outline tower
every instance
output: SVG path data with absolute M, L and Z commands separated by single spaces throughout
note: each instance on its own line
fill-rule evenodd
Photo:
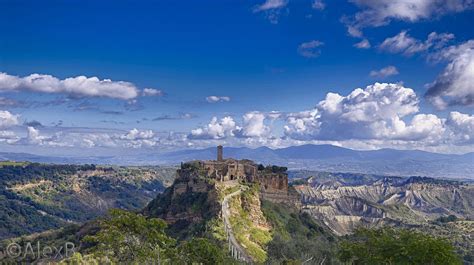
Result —
M 221 145 L 217 146 L 217 161 L 223 161 L 223 147 L 224 146 Z

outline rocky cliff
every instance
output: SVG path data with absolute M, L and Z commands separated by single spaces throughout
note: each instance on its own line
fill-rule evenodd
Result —
M 309 179 L 307 184 L 294 187 L 302 197 L 302 202 L 305 210 L 317 218 L 322 220 L 336 233 L 341 235 L 349 233 L 357 226 L 366 226 L 370 227 L 385 224 L 418 224 L 432 221 L 442 216 L 452 215 L 464 219 L 472 219 L 474 215 L 474 187 L 470 185 L 448 181 L 439 181 L 427 178 L 414 178 L 405 179 L 395 178 L 384 178 L 364 184 L 357 184 L 353 185 L 341 183 L 321 182 L 316 179 Z
M 272 239 L 272 227 L 262 210 L 262 200 L 281 204 L 288 209 L 299 204 L 299 194 L 293 189 L 288 187 L 288 180 L 286 169 L 274 166 L 268 167 L 259 166 L 258 172 L 243 176 L 231 174 L 229 178 L 221 173 L 215 173 L 210 166 L 211 164 L 199 162 L 183 163 L 177 172 L 175 182 L 147 206 L 142 212 L 146 215 L 164 219 L 169 225 L 169 230 L 172 235 L 180 239 L 184 239 L 194 236 L 211 237 L 231 250 L 232 255 L 237 259 L 248 256 L 251 261 L 264 262 L 267 258 L 267 252 L 266 247 Z M 230 167 L 242 161 L 226 160 L 222 163 Z M 229 224 L 224 225 L 227 219 Z M 230 241 L 235 241 L 231 246 Z
M 183 237 L 187 237 L 191 232 L 193 226 L 203 225 L 208 221 L 220 215 L 220 205 L 218 192 L 215 186 L 215 182 L 200 176 L 198 171 L 191 169 L 179 171 L 174 183 L 147 205 L 143 211 L 144 215 L 161 218 L 170 224 L 171 232 L 173 232 L 178 236 Z M 186 231 L 186 233 L 182 233 L 179 231 Z

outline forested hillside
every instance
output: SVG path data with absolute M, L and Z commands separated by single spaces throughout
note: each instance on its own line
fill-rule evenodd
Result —
M 90 165 L 58 165 L 31 163 L 22 163 L 2 162 L 0 169 L 0 238 L 7 238 L 57 228 L 69 223 L 80 223 L 104 214 L 110 208 L 118 208 L 130 210 L 141 209 L 170 183 L 174 177 L 175 168 L 147 167 L 113 167 Z

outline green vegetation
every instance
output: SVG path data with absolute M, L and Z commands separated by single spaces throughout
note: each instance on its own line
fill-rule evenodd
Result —
M 159 195 L 147 205 L 143 211 L 147 215 L 153 217 L 160 217 L 162 218 L 167 214 L 173 215 L 178 214 L 195 217 L 192 219 L 181 219 L 173 223 L 167 230 L 170 235 L 180 240 L 189 239 L 193 237 L 202 235 L 208 221 L 215 217 L 220 207 L 217 200 L 216 202 L 217 195 L 214 190 L 210 191 L 192 192 L 184 192 L 173 196 L 174 188 L 169 188 Z M 199 179 L 199 182 L 206 187 L 208 184 L 203 180 Z
M 115 209 L 110 211 L 110 217 L 103 220 L 100 224 L 101 230 L 96 234 L 85 238 L 85 242 L 91 242 L 95 244 L 92 250 L 94 256 L 101 257 L 107 257 L 113 262 L 130 264 L 135 263 L 149 263 L 154 261 L 163 262 L 168 261 L 173 257 L 172 248 L 176 241 L 165 234 L 166 223 L 162 220 L 154 218 L 148 219 L 142 215 Z
M 451 215 L 447 216 L 442 216 L 436 219 L 435 222 L 442 223 L 446 223 L 453 222 L 457 221 L 458 218 L 454 215 Z
M 417 231 L 434 236 L 447 240 L 452 243 L 457 253 L 463 260 L 465 264 L 472 264 L 474 261 L 474 246 L 472 236 L 474 233 L 474 221 L 465 220 L 461 220 L 457 219 L 456 221 L 442 222 L 433 222 L 429 224 L 422 225 L 414 227 L 413 230 Z M 446 220 L 450 220 L 455 219 L 448 216 Z
M 462 264 L 455 252 L 453 246 L 445 240 L 409 230 L 399 229 L 384 228 L 382 229 L 360 229 L 356 230 L 354 235 L 349 237 L 340 243 L 339 257 L 342 262 L 349 262 L 353 264 L 438 264 L 442 265 L 455 264 Z
M 169 183 L 176 170 L 172 168 L 146 167 L 104 167 L 93 165 L 56 165 L 33 163 L 2 162 L 0 169 L 0 239 L 40 232 L 50 229 L 55 229 L 71 223 L 80 223 L 97 217 L 105 213 L 108 209 L 113 207 L 132 210 L 141 209 L 160 192 L 164 189 L 163 183 Z
M 226 264 L 233 263 L 223 250 L 223 249 L 209 240 L 204 238 L 194 238 L 189 241 L 186 241 L 181 244 L 178 249 L 179 256 L 178 260 L 175 260 L 176 263 L 189 264 Z
M 273 239 L 267 244 L 268 254 L 268 263 L 273 264 L 300 264 L 304 261 L 311 260 L 311 264 L 330 264 L 335 261 L 334 256 L 336 246 L 335 243 L 336 239 L 321 225 L 316 222 L 311 216 L 306 213 L 300 213 L 295 209 L 286 205 L 273 203 L 265 200 L 262 203 L 262 210 L 270 224 L 272 225 Z
M 92 235 L 86 236 L 83 241 L 93 246 L 82 249 L 82 253 L 78 253 L 63 262 L 65 264 L 160 264 L 233 264 L 235 263 L 227 254 L 224 249 L 213 241 L 206 238 L 195 237 L 187 241 L 178 242 L 166 233 L 166 224 L 163 220 L 156 218 L 149 218 L 143 215 L 121 210 L 114 209 L 110 211 L 108 217 L 100 221 L 99 231 Z
M 229 187 L 216 185 L 217 191 L 218 189 L 219 197 L 219 201 L 222 201 L 225 196 L 235 192 L 239 190 L 240 189 L 240 185 L 231 186 Z
M 291 205 L 260 201 L 260 189 L 258 185 L 245 185 L 235 182 L 225 184 L 213 183 L 200 176 L 191 175 L 176 180 L 173 185 L 157 196 L 172 174 L 166 174 L 164 169 L 153 167 L 113 167 L 27 164 L 23 165 L 5 165 L 0 168 L 0 236 L 9 236 L 42 231 L 53 228 L 64 228 L 0 242 L 0 250 L 13 241 L 23 246 L 28 242 L 39 242 L 53 246 L 60 246 L 66 242 L 72 242 L 79 247 L 79 252 L 60 263 L 65 264 L 150 264 L 154 263 L 167 264 L 238 264 L 229 256 L 223 222 L 219 214 L 221 208 L 220 201 L 227 195 L 244 188 L 240 196 L 235 196 L 229 201 L 231 214 L 230 220 L 235 237 L 240 244 L 257 263 L 282 264 L 460 264 L 459 254 L 467 264 L 473 259 L 470 250 L 473 222 L 461 221 L 452 216 L 444 217 L 428 224 L 434 228 L 424 231 L 448 239 L 454 230 L 458 231 L 454 240 L 462 245 L 457 254 L 449 241 L 410 230 L 384 228 L 376 230 L 360 229 L 353 235 L 340 238 L 333 235 L 325 225 Z M 386 210 L 405 218 L 409 209 L 406 205 L 385 206 Z M 368 175 L 361 178 L 349 175 L 345 182 L 356 183 L 373 178 Z M 273 166 L 263 167 L 259 169 L 277 173 L 287 169 Z M 108 215 L 95 221 L 86 221 L 105 213 L 110 207 L 123 209 L 111 210 Z M 2 263 L 31 262 L 28 260 L 1 260 Z M 87 223 L 81 225 L 75 224 L 64 227 L 68 220 Z M 195 164 L 183 164 L 183 170 L 193 170 Z M 156 195 L 156 198 L 143 209 L 143 205 Z M 428 229 L 425 225 L 412 229 Z M 332 176 L 323 175 L 324 181 Z M 169 227 L 161 217 L 170 222 Z M 366 205 L 373 205 L 360 199 Z
M 241 197 L 237 196 L 231 199 L 230 206 L 232 214 L 230 220 L 234 234 L 237 240 L 254 260 L 260 263 L 264 263 L 267 259 L 266 244 L 272 240 L 272 235 L 268 226 L 263 215 L 259 216 L 260 209 L 253 209 L 253 216 L 250 215 L 252 211 L 251 207 L 258 207 L 259 203 L 258 185 L 254 185 L 242 192 Z M 261 220 L 261 225 L 256 224 L 257 220 Z
M 29 162 L 24 162 L 8 161 L 0 161 L 0 167 L 7 166 L 25 166 L 29 164 Z
M 265 166 L 261 164 L 259 164 L 257 168 L 260 171 L 264 171 L 268 173 L 286 173 L 288 169 L 287 167 L 282 167 L 274 165 L 271 165 Z

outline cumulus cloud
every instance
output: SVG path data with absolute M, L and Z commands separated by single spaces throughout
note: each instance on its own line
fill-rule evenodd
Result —
M 321 126 L 320 117 L 321 117 L 317 109 L 305 111 L 295 113 L 287 114 L 287 123 L 284 127 L 285 134 L 291 138 L 301 140 L 309 140 L 313 137 L 310 136 L 318 134 Z
M 154 137 L 154 135 L 153 131 L 149 130 L 147 130 L 141 131 L 135 128 L 131 130 L 126 134 L 123 135 L 119 138 L 129 140 L 135 140 L 150 139 Z
M 151 147 L 156 145 L 157 143 L 154 132 L 151 130 L 143 130 L 141 131 L 135 128 L 125 134 L 120 136 L 121 141 L 122 140 L 127 140 L 124 144 L 125 147 L 141 148 L 142 147 Z
M 456 143 L 474 143 L 474 115 L 465 114 L 458 112 L 451 112 L 448 117 L 446 121 L 447 126 L 451 129 L 452 136 Z
M 336 93 L 328 93 L 325 99 L 317 104 L 316 109 L 288 115 L 287 124 L 284 129 L 287 136 L 297 139 L 341 140 L 350 139 L 401 139 L 407 137 L 406 128 L 408 127 L 402 119 L 404 117 L 418 112 L 418 99 L 414 91 L 399 84 L 376 83 L 368 86 L 364 89 L 358 88 L 354 90 L 347 96 L 342 96 Z
M 346 25 L 351 36 L 358 37 L 363 36 L 362 29 L 368 27 L 377 27 L 387 25 L 393 20 L 397 20 L 409 22 L 415 22 L 450 13 L 461 12 L 474 7 L 474 2 L 470 0 L 452 0 L 448 1 L 444 0 L 350 0 L 361 9 L 352 16 L 344 17 L 343 21 Z
M 226 96 L 208 96 L 207 98 L 206 96 L 206 101 L 210 103 L 224 102 L 228 102 L 230 101 L 230 97 Z
M 282 9 L 287 6 L 288 2 L 287 0 L 266 0 L 265 2 L 261 4 L 254 7 L 253 12 L 256 13 L 262 12 L 265 13 L 266 18 L 273 24 L 277 24 L 279 20 L 279 18 L 281 14 L 281 9 Z
M 217 117 L 213 117 L 208 125 L 203 127 L 192 130 L 189 136 L 190 139 L 223 139 L 227 137 L 234 136 L 236 132 L 240 130 L 240 127 L 237 126 L 233 118 L 229 116 L 226 116 L 219 121 Z
M 38 129 L 34 128 L 35 127 L 28 126 L 27 129 L 27 137 L 28 143 L 32 144 L 43 145 L 47 139 L 48 141 L 49 139 L 50 138 L 43 136 L 41 136 Z
M 372 77 L 377 78 L 384 78 L 395 75 L 399 74 L 398 69 L 394 66 L 388 66 L 377 70 L 373 70 L 368 74 Z
M 363 39 L 363 40 L 355 44 L 354 43 L 354 47 L 361 49 L 369 49 L 371 46 L 370 42 L 366 39 Z
M 271 132 L 271 128 L 266 123 L 267 120 L 272 120 L 278 118 L 281 114 L 276 112 L 272 112 L 269 114 L 256 111 L 248 112 L 243 115 L 241 125 L 238 125 L 234 118 L 229 116 L 225 117 L 220 120 L 216 117 L 213 117 L 208 125 L 192 130 L 189 136 L 190 139 L 224 139 L 232 137 L 243 138 L 265 138 L 269 136 Z
M 19 120 L 19 115 L 17 115 L 13 114 L 8 111 L 6 111 L 0 110 L 0 129 L 2 129 L 10 127 L 18 124 L 19 123 L 18 118 Z
M 318 57 L 321 53 L 320 46 L 324 45 L 324 43 L 320 41 L 316 40 L 311 40 L 313 41 L 305 42 L 299 45 L 297 50 L 300 55 L 307 58 L 313 58 Z
M 25 139 L 20 139 L 17 143 L 21 144 L 36 145 L 42 146 L 59 147 L 72 147 L 76 146 L 69 142 L 65 141 L 64 136 L 62 132 L 55 133 L 51 135 L 45 135 L 41 134 L 39 129 L 29 126 L 27 128 L 27 135 Z
M 449 33 L 443 33 L 439 34 L 435 32 L 430 33 L 425 41 L 421 41 L 410 36 L 406 30 L 405 30 L 392 37 L 385 39 L 379 46 L 380 50 L 386 51 L 392 53 L 399 53 L 403 54 L 407 56 L 411 56 L 417 53 L 423 52 L 427 51 L 431 49 L 439 49 L 445 46 L 448 42 L 454 38 L 454 35 Z
M 363 89 L 359 88 L 354 90 L 348 96 L 343 96 L 336 93 L 328 93 L 325 99 L 319 102 L 314 109 L 293 113 L 286 115 L 286 124 L 283 129 L 287 138 L 306 142 L 319 141 L 329 142 L 333 144 L 348 143 L 354 146 L 363 146 L 367 144 L 373 148 L 384 146 L 392 146 L 408 148 L 437 148 L 455 145 L 464 146 L 472 146 L 474 142 L 474 115 L 465 114 L 458 112 L 450 112 L 447 118 L 441 118 L 436 115 L 419 113 L 418 104 L 419 100 L 414 91 L 399 84 L 376 83 Z
M 28 91 L 44 93 L 61 93 L 76 97 L 105 97 L 126 100 L 137 97 L 139 92 L 136 86 L 130 82 L 120 81 L 113 81 L 109 79 L 105 79 L 101 80 L 96 77 L 92 77 L 80 76 L 68 78 L 61 80 L 51 75 L 37 74 L 33 74 L 23 77 L 15 76 L 4 73 L 0 73 L 0 91 Z
M 427 85 L 428 89 L 425 96 L 433 105 L 439 109 L 444 109 L 449 106 L 454 105 L 474 106 L 474 39 L 456 46 L 452 46 L 442 50 L 434 54 L 429 58 L 436 60 L 446 60 L 449 62 L 442 72 L 438 76 L 435 81 Z
M 270 129 L 264 122 L 267 116 L 263 113 L 254 111 L 255 112 L 249 112 L 243 115 L 243 124 L 242 128 L 241 135 L 245 137 L 260 137 L 268 135 L 270 133 Z
M 426 57 L 428 61 L 436 63 L 447 62 L 446 66 L 433 82 L 426 84 L 427 91 L 424 96 L 438 109 L 445 109 L 450 106 L 458 105 L 465 106 L 474 106 L 474 40 L 470 40 L 460 44 L 445 47 L 454 38 L 454 34 L 444 33 L 439 34 L 435 32 L 430 33 L 425 41 L 421 41 L 410 36 L 405 30 L 393 37 L 388 38 L 378 47 L 382 50 L 393 53 L 400 53 L 409 56 L 418 53 L 423 53 Z
M 163 96 L 164 94 L 162 90 L 155 89 L 151 88 L 144 88 L 142 92 L 142 96 Z

